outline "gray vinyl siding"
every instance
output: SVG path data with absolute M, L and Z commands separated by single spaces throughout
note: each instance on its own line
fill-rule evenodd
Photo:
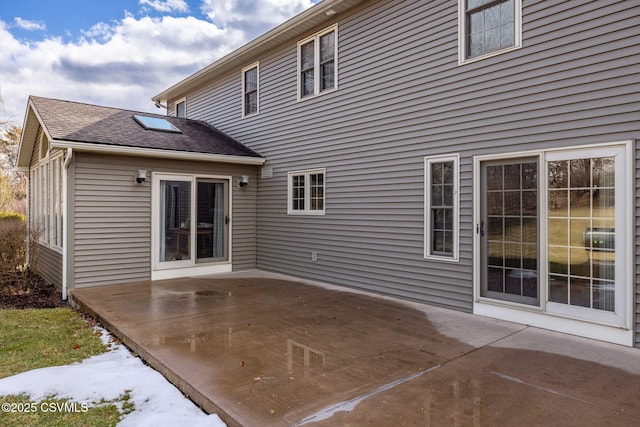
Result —
M 241 119 L 241 84 L 240 69 L 189 95 L 188 117 L 205 120 L 267 157 L 267 166 L 273 167 L 273 178 L 260 179 L 258 203 L 258 267 L 468 311 L 472 310 L 473 156 L 640 139 L 639 37 L 640 3 L 627 1 L 523 2 L 523 48 L 462 66 L 458 66 L 458 1 L 374 1 L 338 18 L 338 91 L 297 102 L 296 39 L 260 60 L 260 115 Z M 423 259 L 424 176 L 423 157 L 456 153 L 460 155 L 460 250 L 458 263 Z M 287 171 L 326 167 L 326 216 L 287 216 Z M 636 225 L 640 219 L 640 189 L 636 203 Z M 640 263 L 640 240 L 636 240 L 636 268 Z M 318 262 L 312 262 L 310 251 L 318 251 Z M 640 288 L 635 308 L 640 313 Z
M 58 251 L 37 243 L 35 248 L 32 247 L 31 260 L 31 265 L 38 274 L 47 281 L 55 285 L 60 290 L 62 286 L 62 253 Z
M 255 167 L 199 162 L 179 161 L 79 153 L 75 153 L 74 181 L 74 212 L 73 273 L 74 287 L 81 287 L 150 280 L 151 276 L 151 179 L 140 185 L 134 183 L 138 168 L 163 173 L 178 173 L 212 175 L 232 175 L 236 184 L 240 175 L 250 175 L 254 185 L 240 191 L 232 188 L 232 198 L 233 270 L 255 268 L 255 186 L 256 178 Z

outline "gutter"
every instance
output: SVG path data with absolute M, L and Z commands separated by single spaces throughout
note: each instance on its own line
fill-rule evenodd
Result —
M 62 243 L 63 250 L 62 273 L 62 299 L 67 301 L 68 297 L 67 292 L 68 270 L 68 250 L 69 252 L 68 243 L 69 224 L 68 205 L 68 169 L 73 156 L 73 152 L 72 148 L 67 148 L 67 154 L 63 163 L 63 192 L 62 196 L 63 206 L 63 212 L 62 210 L 64 224 L 63 233 L 63 245 Z
M 249 165 L 262 165 L 266 162 L 265 158 L 259 157 L 201 153 L 178 151 L 121 146 L 101 144 L 83 143 L 58 140 L 50 140 L 50 147 L 57 148 L 106 154 L 123 155 L 158 158 L 165 158 L 175 160 L 187 160 L 236 164 Z

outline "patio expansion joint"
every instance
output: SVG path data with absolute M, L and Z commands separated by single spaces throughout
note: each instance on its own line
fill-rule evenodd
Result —
M 329 406 L 307 417 L 292 425 L 292 427 L 302 426 L 309 423 L 322 421 L 327 419 L 339 412 L 350 412 L 354 410 L 357 405 L 368 398 L 390 389 L 396 386 L 416 379 L 430 372 L 448 365 L 473 353 L 519 333 L 529 328 L 529 325 L 487 343 L 471 349 L 431 367 L 427 369 L 393 381 L 378 388 L 372 391 L 345 401 Z M 499 376 L 498 372 L 494 374 Z
M 368 398 L 390 389 L 398 385 L 408 382 L 436 369 L 440 368 L 443 364 L 438 364 L 427 369 L 410 375 L 393 381 L 378 388 L 372 391 L 346 401 L 335 404 L 325 408 L 315 413 L 292 425 L 292 427 L 302 426 L 303 425 L 314 422 L 318 422 L 329 418 L 336 413 L 345 411 L 350 412 L 354 410 L 357 405 Z

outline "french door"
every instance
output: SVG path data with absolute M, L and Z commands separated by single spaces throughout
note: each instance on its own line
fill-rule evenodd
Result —
M 526 157 L 482 159 L 476 163 L 479 172 L 477 232 L 479 248 L 479 302 L 502 302 L 513 307 L 530 307 L 538 312 L 614 326 L 630 327 L 629 306 L 633 281 L 630 238 L 633 234 L 631 205 L 633 197 L 630 191 L 628 156 L 630 146 L 613 145 L 604 147 L 548 151 Z
M 224 179 L 183 175 L 155 174 L 154 179 L 154 196 L 157 200 L 154 211 L 156 225 L 154 229 L 155 237 L 155 269 L 170 269 L 194 267 L 210 263 L 229 261 L 229 179 Z

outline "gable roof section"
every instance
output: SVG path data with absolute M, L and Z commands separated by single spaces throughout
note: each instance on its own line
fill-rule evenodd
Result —
M 297 37 L 302 36 L 321 25 L 328 25 L 334 22 L 336 16 L 366 1 L 364 0 L 323 0 L 315 5 L 266 33 L 174 85 L 152 98 L 153 101 L 166 101 L 183 97 L 188 92 L 211 81 L 229 71 L 238 70 L 252 62 L 256 61 L 261 56 Z
M 81 103 L 30 96 L 29 100 L 18 157 L 18 166 L 24 168 L 29 166 L 31 155 L 39 125 L 43 127 L 52 148 L 72 148 L 77 150 L 105 152 L 156 157 L 191 158 L 191 159 L 239 163 L 260 164 L 264 163 L 264 159 L 254 151 L 208 124 L 201 121 L 145 113 Z M 140 115 L 163 119 L 180 129 L 181 133 L 171 133 L 146 129 L 134 119 L 133 115 Z

